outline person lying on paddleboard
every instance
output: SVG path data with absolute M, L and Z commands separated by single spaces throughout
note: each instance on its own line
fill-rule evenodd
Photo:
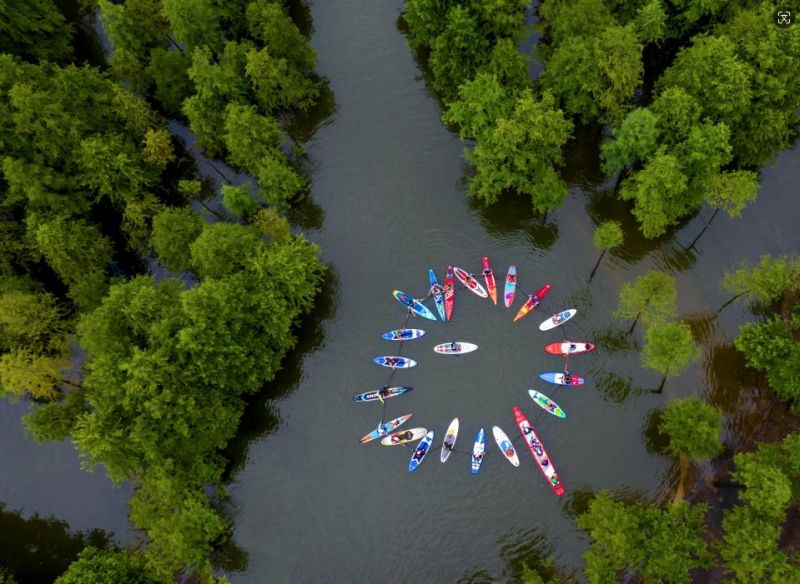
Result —
M 459 347 L 458 343 L 456 342 L 451 342 L 450 345 L 450 349 L 453 351 L 457 351 Z

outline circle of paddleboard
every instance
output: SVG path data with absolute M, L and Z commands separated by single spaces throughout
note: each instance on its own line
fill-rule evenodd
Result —
M 495 305 L 497 304 L 496 287 L 496 282 L 491 265 L 487 256 L 482 257 L 482 273 L 483 273 L 487 291 L 490 298 Z
M 504 456 L 513 466 L 518 467 L 519 465 L 519 459 L 515 450 L 511 442 L 505 432 L 497 426 L 493 426 L 493 435 L 496 443 Z
M 475 439 L 471 455 L 471 473 L 475 475 L 479 473 L 484 456 L 485 450 L 485 434 L 484 429 L 482 426 L 478 432 Z
M 400 341 L 417 339 L 425 335 L 425 331 L 421 329 L 411 329 L 403 328 L 386 332 L 382 336 L 383 339 L 393 341 Z
M 505 281 L 504 292 L 504 299 L 505 307 L 508 308 L 512 305 L 515 297 L 517 273 L 516 272 L 516 266 L 512 264 L 509 267 Z
M 442 288 L 439 284 L 434 270 L 430 267 L 429 272 L 429 277 L 430 289 L 433 296 L 436 308 L 442 321 L 446 323 L 446 315 L 444 303 L 444 296 Z
M 414 415 L 412 414 L 407 414 L 394 419 L 388 422 L 382 423 L 379 427 L 367 434 L 358 441 L 362 444 L 369 442 L 386 435 L 404 423 Z
M 457 438 L 459 427 L 459 422 L 458 418 L 454 418 L 449 425 L 444 439 L 440 457 L 442 463 L 447 461 L 454 447 Z
M 546 331 L 557 327 L 569 320 L 577 313 L 577 309 L 568 309 L 551 316 L 539 325 L 539 329 L 542 331 Z
M 514 318 L 514 322 L 519 320 L 538 307 L 538 306 L 544 298 L 549 292 L 551 286 L 550 284 L 546 284 L 534 294 L 529 296 L 527 300 L 519 310 Z
M 374 390 L 353 396 L 353 402 L 366 402 L 377 401 L 382 398 L 379 395 L 380 390 Z M 413 388 L 409 386 L 400 386 L 398 387 L 391 387 L 387 389 L 387 395 L 382 396 L 383 400 L 401 395 L 412 390 Z
M 570 375 L 570 381 L 566 382 L 564 378 L 565 374 L 561 372 L 546 372 L 539 375 L 540 379 L 549 383 L 560 385 L 569 385 L 574 386 L 581 385 L 586 381 L 582 377 L 575 375 Z
M 456 267 L 454 269 L 454 273 L 456 277 L 466 288 L 470 290 L 478 296 L 482 298 L 488 298 L 488 295 L 486 291 L 477 280 L 463 269 Z
M 530 388 L 528 392 L 534 402 L 550 414 L 560 418 L 566 418 L 566 414 L 558 405 L 545 395 Z
M 443 289 L 446 318 L 448 322 L 451 320 L 454 306 L 454 297 L 455 293 L 454 280 L 454 275 L 452 266 L 448 265 L 445 282 Z
M 437 345 L 432 349 L 436 352 L 442 354 L 451 354 L 455 355 L 468 353 L 476 350 L 478 346 L 472 343 L 455 341 L 456 342 L 448 342 Z
M 411 368 L 416 366 L 417 362 L 412 359 L 396 356 L 381 356 L 373 358 L 373 362 L 386 367 L 397 368 Z
M 393 296 L 404 306 L 419 316 L 431 320 L 435 321 L 437 320 L 434 314 L 426 307 L 419 302 L 403 292 L 398 290 L 393 291 Z
M 420 442 L 414 452 L 410 460 L 408 468 L 408 472 L 414 472 L 419 465 L 421 464 L 429 450 L 434 436 L 434 431 L 430 430 Z
M 427 434 L 427 429 L 419 427 L 406 430 L 399 431 L 385 437 L 381 440 L 381 444 L 387 446 L 392 446 L 405 444 L 411 441 L 418 440 Z
M 513 409 L 515 420 L 526 443 L 540 470 L 547 480 L 555 495 L 561 497 L 564 493 L 564 488 L 556 471 L 543 446 L 530 423 L 524 414 L 516 405 Z
M 566 341 L 558 343 L 553 343 L 548 345 L 544 348 L 545 352 L 554 355 L 567 355 L 587 353 L 595 349 L 595 345 L 594 344 L 582 341 Z

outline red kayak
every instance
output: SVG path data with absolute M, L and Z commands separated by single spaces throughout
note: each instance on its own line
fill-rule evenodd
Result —
M 454 281 L 454 274 L 452 266 L 448 265 L 445 282 L 443 287 L 444 295 L 444 300 L 446 319 L 449 323 L 451 319 L 454 306 Z
M 515 420 L 531 453 L 556 496 L 560 497 L 563 496 L 565 491 L 560 479 L 548 455 L 538 437 L 524 414 L 518 407 L 514 407 L 513 410 Z
M 535 293 L 536 294 L 531 295 L 525 303 L 519 310 L 514 319 L 515 322 L 522 318 L 532 311 L 538 306 L 549 291 L 551 287 L 551 284 L 546 284 Z
M 569 355 L 587 353 L 595 349 L 595 345 L 591 343 L 580 341 L 565 341 L 558 343 L 553 343 L 545 347 L 544 351 L 552 355 Z
M 482 259 L 483 273 L 489 296 L 494 304 L 497 305 L 496 286 L 495 277 L 490 263 L 488 257 L 484 256 Z

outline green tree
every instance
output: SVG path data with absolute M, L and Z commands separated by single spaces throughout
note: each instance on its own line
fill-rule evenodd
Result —
M 699 201 L 688 188 L 688 178 L 681 168 L 679 160 L 673 155 L 661 151 L 647 162 L 643 169 L 621 184 L 620 198 L 634 201 L 633 213 L 640 224 L 642 233 L 647 237 L 656 237 L 665 233 L 667 228 L 677 223 L 678 219 L 697 206 Z
M 488 60 L 491 48 L 479 28 L 478 18 L 465 6 L 455 5 L 448 11 L 444 31 L 433 40 L 429 61 L 433 77 L 434 88 L 441 94 L 445 101 L 450 101 L 457 96 L 458 87 L 467 80 L 472 78 L 479 68 Z
M 606 253 L 612 249 L 620 246 L 623 242 L 623 234 L 620 222 L 609 220 L 598 225 L 595 230 L 593 237 L 593 244 L 601 253 L 590 275 L 590 281 L 594 276 L 597 269 Z
M 722 288 L 731 293 L 735 294 L 735 298 L 746 296 L 753 301 L 766 304 L 777 302 L 787 291 L 794 292 L 800 292 L 800 262 L 797 258 L 784 256 L 773 258 L 768 255 L 762 255 L 757 265 L 752 266 L 745 262 L 738 268 L 732 272 L 726 271 L 722 283 Z
M 32 60 L 49 60 L 54 61 L 65 60 L 72 56 L 73 51 L 71 43 L 74 32 L 73 27 L 67 23 L 54 0 L 28 0 L 24 2 L 3 2 L 0 6 L 0 53 L 8 53 Z
M 255 212 L 258 208 L 258 203 L 254 197 L 248 185 L 241 185 L 235 186 L 226 184 L 221 187 L 223 205 L 228 212 L 235 217 L 239 218 L 248 216 Z
M 224 20 L 230 16 L 227 11 L 234 9 L 231 4 L 219 2 L 212 0 L 161 0 L 162 11 L 176 37 L 190 52 L 200 46 L 208 46 L 215 50 L 223 41 L 224 37 L 221 30 L 221 26 Z
M 287 219 L 281 215 L 274 208 L 266 207 L 262 207 L 250 217 L 250 222 L 260 233 L 269 237 L 271 241 L 287 241 L 291 235 L 291 228 Z
M 69 295 L 82 309 L 89 309 L 97 305 L 107 290 L 107 278 L 104 271 L 111 259 L 112 251 L 110 241 L 100 233 L 98 228 L 83 221 L 76 221 L 62 217 L 40 224 L 35 233 L 36 247 L 50 266 L 69 287 Z
M 435 39 L 444 31 L 447 21 L 447 15 L 449 8 L 457 2 L 453 1 L 431 0 L 407 0 L 402 17 L 408 27 L 410 44 L 417 48 L 432 46 Z
M 651 109 L 636 108 L 623 119 L 619 128 L 611 130 L 615 140 L 605 141 L 601 147 L 604 160 L 604 167 L 607 172 L 612 173 L 618 172 L 627 167 L 631 167 L 636 163 L 650 158 L 656 151 L 659 140 L 658 119 Z
M 722 417 L 719 411 L 712 406 L 696 398 L 684 398 L 671 401 L 664 411 L 659 426 L 659 431 L 669 437 L 669 443 L 667 449 L 674 455 L 685 456 L 697 460 L 712 458 L 721 452 L 723 447 L 719 437 L 722 427 Z
M 160 261 L 171 271 L 176 273 L 188 269 L 191 259 L 190 246 L 202 232 L 204 224 L 203 220 L 189 208 L 167 208 L 153 218 L 152 243 L 155 251 Z
M 556 107 L 555 100 L 551 94 L 545 92 L 541 99 L 537 99 L 530 90 L 524 90 L 517 101 L 510 116 L 498 120 L 495 127 L 479 142 L 467 157 L 475 166 L 475 176 L 470 185 L 470 193 L 487 203 L 493 203 L 504 190 L 511 190 L 530 196 L 534 210 L 544 214 L 560 206 L 567 194 L 567 189 L 554 167 L 562 162 L 562 147 L 571 135 L 572 125 Z
M 56 579 L 55 584 L 114 584 L 118 583 L 133 584 L 160 584 L 163 580 L 153 578 L 148 573 L 141 558 L 134 554 L 120 550 L 102 550 L 92 547 L 85 548 L 62 576 Z
M 707 196 L 707 202 L 715 209 L 709 221 L 704 221 L 704 227 L 687 248 L 691 250 L 700 238 L 710 226 L 720 211 L 725 211 L 729 218 L 739 217 L 745 206 L 756 199 L 758 188 L 758 180 L 755 172 L 740 170 L 721 173 L 715 177 Z
M 592 542 L 590 549 L 584 555 L 586 565 L 585 573 L 590 583 L 618 582 L 619 573 L 625 570 L 640 575 L 647 581 L 661 581 L 688 584 L 691 580 L 690 570 L 710 565 L 711 558 L 707 544 L 703 539 L 705 506 L 680 503 L 663 510 L 655 507 L 636 504 L 626 504 L 615 501 L 607 491 L 602 491 L 590 503 L 587 511 L 576 518 L 578 526 L 589 532 Z
M 645 336 L 645 344 L 643 354 L 643 365 L 660 373 L 664 376 L 656 392 L 661 392 L 668 377 L 676 375 L 691 364 L 698 356 L 699 350 L 693 340 L 690 327 L 684 323 L 671 323 L 656 323 L 649 327 Z
M 233 224 L 223 223 L 207 224 L 198 237 L 190 244 L 192 268 L 201 279 L 219 279 L 236 272 L 246 267 L 262 245 L 258 234 L 254 229 Z
M 660 323 L 676 314 L 676 298 L 675 279 L 671 276 L 662 272 L 652 271 L 639 277 L 632 283 L 625 284 L 620 291 L 618 308 L 613 315 L 620 319 L 634 319 L 628 333 L 632 333 L 640 317 L 646 325 Z
M 154 93 L 156 99 L 168 114 L 172 116 L 180 115 L 183 101 L 192 94 L 193 86 L 188 74 L 188 69 L 191 64 L 190 55 L 179 50 L 168 50 L 162 47 L 156 47 L 151 50 L 148 64 L 146 70 L 148 77 L 152 79 L 155 86 Z
M 661 0 L 651 0 L 639 8 L 634 19 L 634 26 L 638 39 L 643 43 L 656 43 L 665 38 L 668 32 L 667 15 Z
M 514 94 L 507 89 L 494 74 L 481 72 L 473 79 L 462 84 L 458 91 L 458 99 L 450 103 L 442 118 L 445 123 L 458 126 L 459 134 L 462 139 L 484 138 L 495 126 L 499 119 L 507 118 L 512 112 L 515 104 Z
M 765 322 L 753 322 L 742 325 L 735 340 L 735 347 L 745 355 L 747 365 L 765 373 L 770 386 L 782 400 L 800 400 L 800 345 L 797 341 L 797 332 L 800 328 L 800 317 L 795 316 L 787 322 L 775 314 Z

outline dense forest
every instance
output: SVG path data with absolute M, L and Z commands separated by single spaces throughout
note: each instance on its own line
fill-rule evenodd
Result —
M 218 509 L 224 460 L 219 453 L 235 433 L 244 405 L 242 398 L 272 380 L 295 341 L 292 329 L 311 310 L 325 271 L 316 246 L 292 231 L 283 212 L 305 192 L 305 179 L 292 162 L 283 125 L 315 102 L 322 81 L 313 74 L 315 54 L 280 3 L 267 1 L 217 3 L 149 0 L 85 3 L 77 19 L 49 0 L 32 3 L 15 3 L 3 10 L 4 42 L 0 58 L 1 150 L 0 211 L 0 388 L 12 400 L 27 396 L 37 404 L 25 422 L 36 440 L 63 440 L 70 436 L 89 466 L 101 465 L 112 480 L 136 483 L 129 510 L 132 523 L 146 534 L 146 545 L 136 553 L 86 548 L 58 582 L 164 582 L 182 571 L 212 582 L 210 551 L 227 537 L 228 523 Z M 198 174 L 184 144 L 168 129 L 168 119 L 185 120 L 206 153 L 254 176 L 258 186 L 221 184 L 224 214 L 203 204 L 214 184 Z M 73 43 L 81 18 L 97 10 L 112 48 L 109 66 L 89 63 Z M 166 272 L 149 269 L 155 259 Z
M 655 0 L 628 2 L 542 0 L 537 7 L 539 41 L 532 57 L 516 48 L 530 32 L 526 24 L 528 3 L 517 0 L 499 2 L 408 0 L 402 17 L 410 45 L 426 68 L 429 83 L 443 102 L 443 121 L 469 142 L 464 158 L 472 165 L 467 194 L 490 206 L 505 192 L 529 197 L 534 210 L 543 215 L 561 206 L 569 191 L 562 175 L 564 156 L 578 124 L 602 133 L 602 168 L 615 183 L 614 195 L 627 202 L 644 238 L 660 238 L 706 205 L 714 210 L 691 249 L 721 211 L 733 219 L 758 197 L 758 170 L 796 140 L 800 97 L 800 29 L 775 26 L 776 3 L 768 2 L 715 2 Z M 684 483 L 693 461 L 709 460 L 722 453 L 722 412 L 699 398 L 673 399 L 655 419 L 663 454 L 680 458 L 681 477 L 675 497 L 666 502 L 631 501 L 607 491 L 593 494 L 573 519 L 591 538 L 583 575 L 591 583 L 618 582 L 624 573 L 648 582 L 690 582 L 698 570 L 716 570 L 735 582 L 800 582 L 799 557 L 786 546 L 787 515 L 800 501 L 800 432 L 790 432 L 779 442 L 763 443 L 734 455 L 730 482 L 739 489 L 739 501 L 714 524 L 708 505 L 685 500 Z M 800 398 L 800 264 L 796 257 L 762 257 L 759 265 L 744 265 L 727 273 L 721 285 L 735 295 L 719 311 L 738 299 L 746 300 L 763 319 L 743 325 L 734 342 L 749 366 L 764 373 L 777 401 L 795 409 Z M 643 322 L 642 365 L 663 375 L 660 388 L 697 358 L 698 350 L 689 324 L 677 318 L 675 278 L 666 273 L 652 271 L 621 287 L 616 318 L 631 322 L 627 335 Z M 591 275 L 595 274 L 606 252 L 624 245 L 622 231 L 615 221 L 597 226 L 593 241 L 600 254 Z M 521 578 L 525 583 L 570 582 L 577 577 L 548 564 L 538 571 L 525 565 Z M 533 79 L 526 63 L 538 59 L 544 70 Z

